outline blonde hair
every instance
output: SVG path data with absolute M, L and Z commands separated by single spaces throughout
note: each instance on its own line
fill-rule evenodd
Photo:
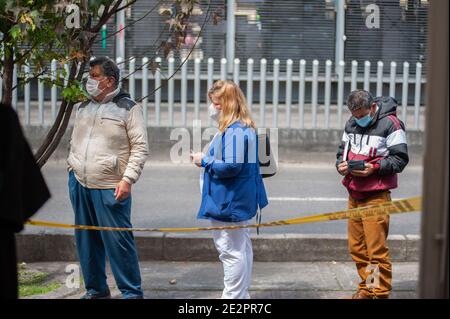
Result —
M 224 132 L 229 125 L 238 120 L 240 121 L 248 127 L 255 128 L 255 124 L 251 117 L 250 113 L 247 106 L 246 99 L 241 89 L 234 82 L 219 80 L 214 83 L 212 87 L 208 92 L 208 96 L 211 101 L 214 99 L 218 101 L 222 108 L 221 114 L 218 120 L 219 126 L 219 131 Z

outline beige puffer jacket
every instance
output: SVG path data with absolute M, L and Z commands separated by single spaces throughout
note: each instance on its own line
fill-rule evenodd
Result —
M 143 169 L 148 153 L 147 129 L 143 117 L 142 107 L 132 100 L 127 92 L 117 89 L 109 100 L 98 103 L 93 100 L 83 102 L 77 106 L 75 123 L 70 142 L 70 152 L 67 161 L 69 171 L 73 169 L 76 179 L 85 187 L 99 189 L 113 189 L 122 179 L 132 184 L 137 181 Z

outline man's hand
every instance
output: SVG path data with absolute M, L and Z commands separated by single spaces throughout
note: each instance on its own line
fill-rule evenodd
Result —
M 192 163 L 194 163 L 196 166 L 201 167 L 201 162 L 204 155 L 202 152 L 198 152 L 196 153 L 191 153 L 191 155 L 190 155 Z
M 361 177 L 367 177 L 374 173 L 375 171 L 375 170 L 372 164 L 368 163 L 366 163 L 365 166 L 366 168 L 363 170 L 355 170 L 350 173 L 354 176 Z
M 348 170 L 348 165 L 347 161 L 344 161 L 338 164 L 338 170 L 339 174 L 343 175 L 344 176 L 348 175 L 349 171 Z
M 130 195 L 131 189 L 131 185 L 127 182 L 125 180 L 121 180 L 116 186 L 114 194 L 117 201 L 121 201 L 125 199 Z

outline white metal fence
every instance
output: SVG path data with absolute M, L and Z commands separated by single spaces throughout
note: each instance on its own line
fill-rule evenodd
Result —
M 204 60 L 197 59 L 187 61 L 175 75 L 170 79 L 178 67 L 172 57 L 163 62 L 159 57 L 155 61 L 160 63 L 160 68 L 153 76 L 148 67 L 149 58 L 145 57 L 140 61 L 132 57 L 126 61 L 118 60 L 123 80 L 120 85 L 126 85 L 131 96 L 142 104 L 147 125 L 166 126 L 188 126 L 191 119 L 205 119 L 205 123 L 211 124 L 206 115 L 206 92 L 215 80 L 228 78 L 240 85 L 246 95 L 249 106 L 260 127 L 268 127 L 318 128 L 322 129 L 341 128 L 348 113 L 345 103 L 346 95 L 352 90 L 359 88 L 370 90 L 377 96 L 384 95 L 393 96 L 399 100 L 399 114 L 402 121 L 409 124 L 407 128 L 422 129 L 423 116 L 422 93 L 425 80 L 422 76 L 422 63 L 416 63 L 416 74 L 410 74 L 408 61 L 399 66 L 394 62 L 390 62 L 389 69 L 379 60 L 376 74 L 370 74 L 371 65 L 369 61 L 365 61 L 362 67 L 355 60 L 348 66 L 343 60 L 334 68 L 331 60 L 326 61 L 323 72 L 319 73 L 319 60 L 312 61 L 308 73 L 306 60 L 294 61 L 289 59 L 282 62 L 278 59 L 271 61 L 272 72 L 268 72 L 268 62 L 265 58 L 256 62 L 252 59 L 247 60 L 244 67 L 239 59 L 233 60 L 233 74 L 227 74 L 227 59 L 215 61 L 211 58 Z M 23 99 L 18 100 L 18 90 L 13 91 L 13 105 L 18 111 L 24 125 L 49 125 L 55 118 L 60 97 L 56 87 L 47 88 L 50 92 L 44 100 L 44 82 L 39 78 L 37 85 L 37 103 L 30 95 L 31 87 L 30 83 L 19 86 L 23 93 Z M 51 66 L 51 74 L 55 74 L 57 65 L 54 61 Z M 280 72 L 280 63 L 286 63 L 286 72 Z M 259 72 L 254 71 L 255 63 L 259 63 Z M 18 82 L 16 69 L 14 79 L 14 86 Z M 25 78 L 30 70 L 25 67 Z M 220 67 L 215 67 L 215 63 L 219 63 Z M 408 106 L 408 100 L 413 101 Z

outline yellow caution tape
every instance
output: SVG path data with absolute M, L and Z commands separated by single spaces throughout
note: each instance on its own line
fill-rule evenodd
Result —
M 338 220 L 354 218 L 364 218 L 419 211 L 421 210 L 421 203 L 422 197 L 414 197 L 405 199 L 386 202 L 381 204 L 334 212 L 296 218 L 276 221 L 258 224 L 241 225 L 218 227 L 203 227 L 181 228 L 126 228 L 74 225 L 54 222 L 33 220 L 28 220 L 25 224 L 36 226 L 63 228 L 90 230 L 115 231 L 155 232 L 187 232 L 217 230 L 266 227 L 300 224 L 319 222 L 323 221 Z

